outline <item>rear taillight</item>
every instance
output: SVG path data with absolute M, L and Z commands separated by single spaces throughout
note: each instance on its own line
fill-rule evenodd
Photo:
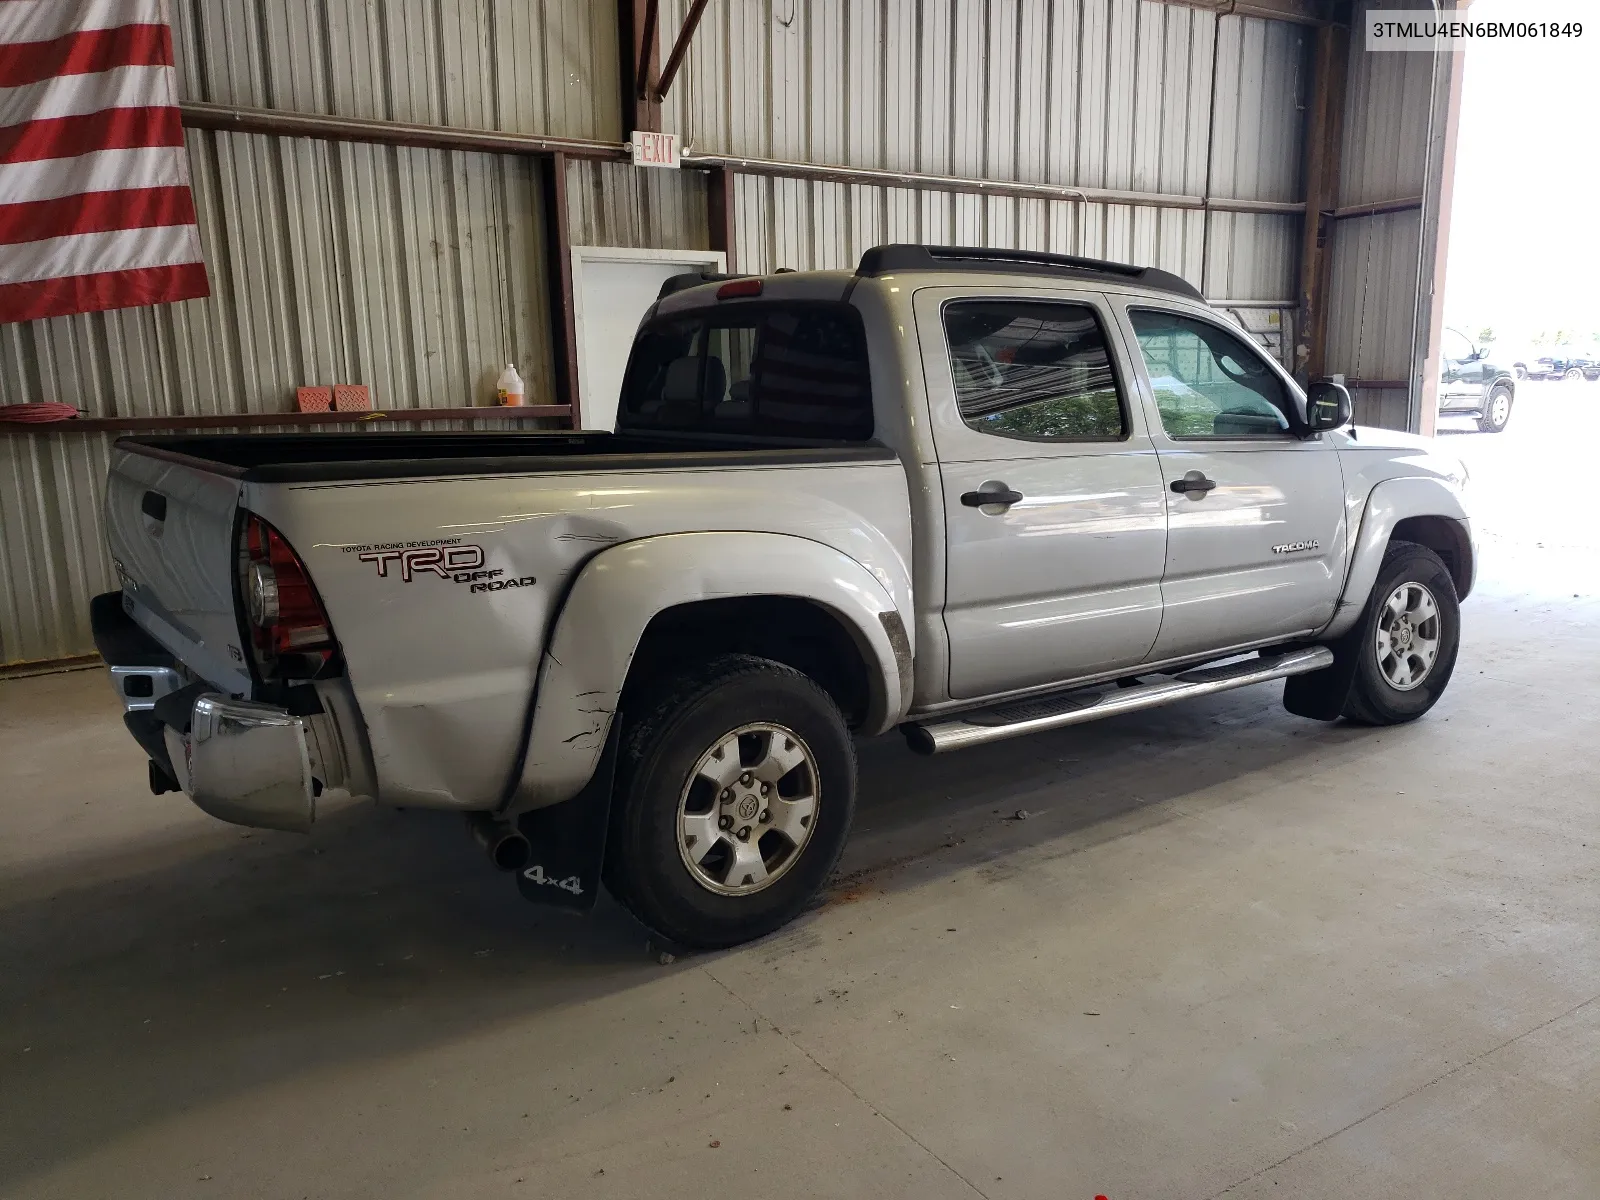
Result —
M 258 666 L 267 677 L 310 678 L 321 672 L 333 655 L 335 645 L 327 616 L 300 560 L 280 534 L 260 518 L 252 516 L 246 520 L 241 557 L 241 585 L 247 622 Z

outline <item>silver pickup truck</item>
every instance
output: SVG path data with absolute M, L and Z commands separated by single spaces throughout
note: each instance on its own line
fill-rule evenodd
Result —
M 649 927 L 685 946 L 725 946 L 771 931 L 804 909 L 825 882 L 849 833 L 856 799 L 853 738 L 902 729 L 914 750 L 933 754 L 1281 678 L 1288 709 L 1309 718 L 1389 725 L 1422 716 L 1448 685 L 1476 560 L 1460 463 L 1421 438 L 1351 426 L 1349 394 L 1332 382 L 1305 391 L 1185 281 L 1155 269 L 1026 252 L 892 245 L 869 250 L 856 270 L 672 279 L 642 323 L 628 362 L 616 432 L 209 436 L 122 439 L 115 449 L 106 504 L 120 591 L 96 599 L 95 629 L 158 791 L 185 790 L 204 811 L 241 824 L 308 831 L 323 796 L 462 811 L 526 897 L 583 909 L 603 883 Z

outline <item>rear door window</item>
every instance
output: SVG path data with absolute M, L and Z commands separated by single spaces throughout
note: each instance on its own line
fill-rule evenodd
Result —
M 1084 441 L 1121 440 L 1129 434 L 1126 412 L 1101 325 L 1093 309 L 1086 304 L 1005 300 L 957 302 L 946 306 L 944 318 L 959 411 L 966 426 L 983 434 L 1029 441 Z
M 873 415 L 865 339 L 858 314 L 849 305 L 835 304 L 742 304 L 734 308 L 655 322 L 637 338 L 623 390 L 620 424 L 630 428 L 735 433 L 834 440 L 866 440 L 873 435 Z

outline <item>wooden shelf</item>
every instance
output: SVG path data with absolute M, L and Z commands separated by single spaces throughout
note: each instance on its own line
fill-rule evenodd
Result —
M 572 417 L 569 405 L 540 405 L 516 407 L 481 406 L 465 408 L 411 409 L 363 413 L 347 412 L 306 413 L 301 412 L 188 415 L 140 417 L 83 418 L 43 423 L 0 422 L 0 434 L 49 433 L 84 433 L 304 427 L 332 424 L 383 425 L 410 425 L 438 421 L 477 420 L 522 420 Z

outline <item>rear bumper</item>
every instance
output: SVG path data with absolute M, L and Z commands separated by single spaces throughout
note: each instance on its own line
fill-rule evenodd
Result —
M 314 820 L 318 786 L 313 777 L 311 748 L 306 719 L 275 706 L 234 699 L 199 681 L 192 682 L 174 658 L 131 620 L 123 609 L 120 592 L 95 597 L 90 611 L 97 647 L 109 665 L 130 732 L 154 763 L 155 790 L 182 789 L 206 813 L 235 824 L 307 833 Z
M 215 693 L 200 694 L 191 710 L 187 733 L 167 724 L 163 731 L 164 744 L 179 784 L 199 808 L 215 817 L 235 824 L 308 833 L 315 818 L 315 794 L 305 720 L 273 706 L 231 699 Z

